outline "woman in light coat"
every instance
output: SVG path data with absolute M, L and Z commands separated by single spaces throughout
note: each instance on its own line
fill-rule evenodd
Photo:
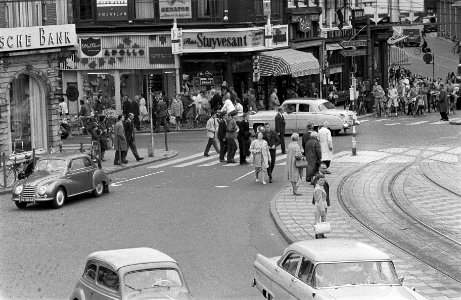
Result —
M 296 196 L 302 195 L 297 192 L 298 187 L 298 183 L 302 176 L 302 168 L 296 168 L 296 161 L 301 159 L 302 157 L 301 149 L 298 143 L 299 134 L 293 133 L 291 137 L 292 142 L 288 145 L 287 152 L 287 158 L 285 170 L 285 179 L 289 181 L 292 185 L 293 194 Z
M 178 94 L 173 100 L 172 104 L 171 105 L 171 114 L 174 118 L 175 116 L 176 123 L 175 130 L 180 130 L 180 124 L 183 112 L 184 112 L 183 105 L 182 101 L 180 99 L 180 95 Z
M 259 180 L 259 173 L 262 173 L 262 183 L 266 185 L 265 177 L 265 173 L 267 173 L 267 169 L 269 166 L 271 158 L 267 142 L 263 138 L 263 133 L 258 131 L 257 135 L 257 139 L 253 140 L 250 146 L 250 152 L 253 156 L 253 164 L 255 168 L 255 181 L 258 182 Z
M 322 128 L 320 128 L 318 132 L 319 136 L 319 141 L 321 149 L 321 161 L 325 163 L 327 167 L 328 168 L 333 157 L 333 144 L 332 139 L 331 132 L 328 128 L 328 123 L 329 122 L 325 121 Z

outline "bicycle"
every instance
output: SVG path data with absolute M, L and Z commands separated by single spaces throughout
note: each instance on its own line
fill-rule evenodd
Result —
M 414 50 L 414 54 L 417 55 L 421 54 L 422 51 L 422 47 L 420 46 L 416 47 Z
M 29 150 L 29 152 L 24 152 L 20 153 L 15 151 L 11 156 L 10 154 L 10 159 L 14 159 L 13 163 L 9 165 L 5 166 L 7 172 L 3 172 L 3 165 L 0 171 L 0 187 L 4 188 L 8 188 L 12 186 L 16 181 L 26 178 L 32 174 L 36 162 L 32 162 L 32 154 Z M 6 173 L 6 187 L 5 184 L 5 179 L 4 174 Z M 20 168 L 23 164 L 22 171 Z M 21 160 L 18 162 L 17 160 Z

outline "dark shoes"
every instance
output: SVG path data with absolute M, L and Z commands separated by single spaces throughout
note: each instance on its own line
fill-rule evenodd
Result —
M 285 151 L 283 152 L 281 153 L 283 154 L 287 154 L 287 152 Z
M 240 165 L 248 165 L 248 162 L 244 161 L 246 162 L 241 162 Z
M 303 194 L 299 193 L 294 193 L 295 196 L 301 196 Z
M 114 162 L 114 165 L 120 165 L 120 163 L 116 162 Z
M 144 159 L 145 158 L 141 157 L 139 157 L 135 160 L 140 161 Z
M 269 176 L 269 183 L 272 183 L 272 176 Z
M 211 155 L 208 154 L 204 154 L 205 157 L 209 157 Z
M 124 160 L 123 163 L 126 164 L 130 161 L 127 160 Z
M 220 160 L 220 162 L 225 162 L 225 160 Z
M 234 160 L 228 160 L 227 163 L 238 163 Z

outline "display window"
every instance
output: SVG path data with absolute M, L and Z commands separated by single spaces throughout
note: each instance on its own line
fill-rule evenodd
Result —
M 99 96 L 104 110 L 115 110 L 115 85 L 114 76 L 109 73 L 93 73 L 85 72 L 82 74 L 84 97 L 90 101 L 90 105 L 93 109 L 96 104 L 96 100 Z

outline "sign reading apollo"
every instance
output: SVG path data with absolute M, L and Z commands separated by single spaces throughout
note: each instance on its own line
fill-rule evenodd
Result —
M 0 28 L 0 52 L 16 51 L 38 49 L 74 46 L 78 45 L 77 35 L 75 29 L 75 24 L 69 24 L 65 25 L 60 25 L 42 26 L 28 27 L 6 28 Z

